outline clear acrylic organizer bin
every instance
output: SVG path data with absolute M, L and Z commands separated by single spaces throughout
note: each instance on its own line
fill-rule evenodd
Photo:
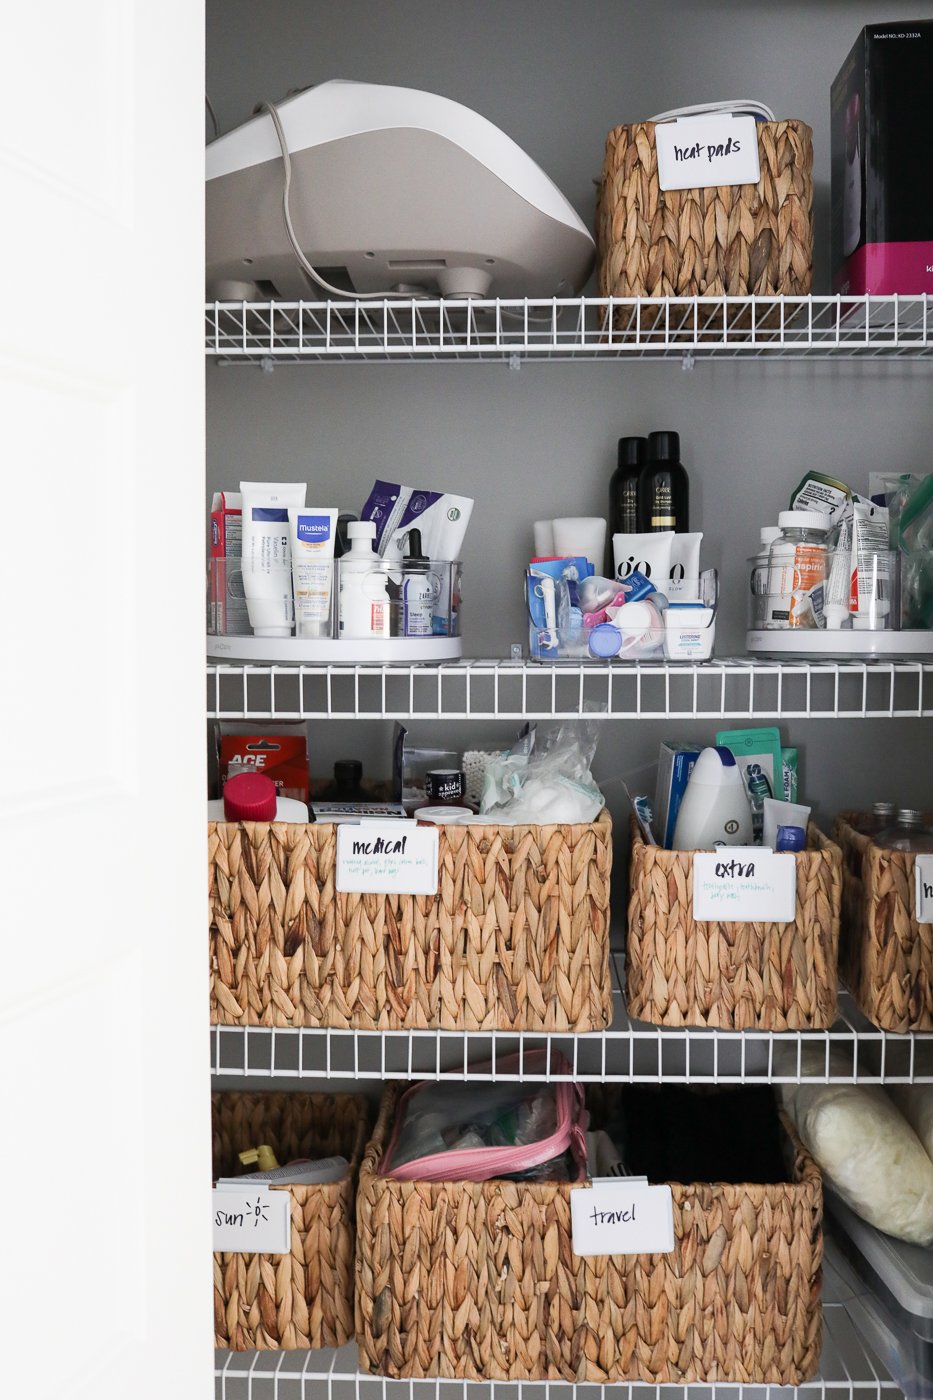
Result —
M 432 561 L 423 571 L 404 571 L 403 562 L 375 558 L 363 568 L 347 559 L 332 561 L 329 600 L 295 597 L 291 571 L 277 570 L 257 580 L 257 597 L 247 598 L 240 560 L 210 559 L 208 566 L 207 595 L 207 647 L 209 656 L 280 662 L 379 663 L 452 660 L 462 656 L 461 633 L 462 564 L 458 561 Z
M 758 654 L 851 657 L 913 656 L 933 654 L 933 552 L 873 551 L 860 560 L 855 581 L 851 551 L 829 549 L 821 566 L 817 557 L 808 561 L 806 571 L 799 570 L 790 558 L 766 561 L 756 557 L 748 560 L 749 578 L 747 647 Z
M 575 579 L 547 577 L 527 570 L 525 584 L 529 618 L 529 654 L 532 661 L 602 664 L 683 663 L 688 664 L 710 660 L 713 650 L 718 599 L 718 573 L 709 568 L 696 579 L 680 581 L 676 596 L 667 597 L 658 591 L 617 610 L 612 608 L 594 624 L 576 605 Z

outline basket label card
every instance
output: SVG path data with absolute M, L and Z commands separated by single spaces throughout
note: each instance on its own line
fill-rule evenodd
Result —
M 759 183 L 760 171 L 756 123 L 753 117 L 711 114 L 655 125 L 655 135 L 660 189 L 664 191 Z
M 570 1194 L 573 1253 L 582 1256 L 668 1253 L 674 1249 L 672 1195 L 669 1185 L 649 1185 L 643 1179 L 594 1180 L 591 1186 L 574 1190 Z
M 693 917 L 695 921 L 791 923 L 796 918 L 796 861 L 793 853 L 775 853 L 770 848 L 754 847 L 725 847 L 709 852 L 697 852 L 693 857 Z
M 339 825 L 337 833 L 336 890 L 341 893 L 395 893 L 411 895 L 436 895 L 438 886 L 438 828 L 409 821 L 394 820 L 387 822 L 374 821 Z
M 916 891 L 915 903 L 916 919 L 917 923 L 933 923 L 933 854 L 917 854 L 915 858 L 915 869 Z
M 234 1186 L 222 1184 L 214 1187 L 212 1194 L 213 1246 L 214 1252 L 286 1254 L 290 1252 L 290 1193 L 285 1190 L 272 1190 L 263 1182 Z

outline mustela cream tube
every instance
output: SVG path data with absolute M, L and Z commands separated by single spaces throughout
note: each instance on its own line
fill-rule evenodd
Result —
M 296 637 L 308 639 L 325 638 L 331 636 L 331 605 L 335 532 L 338 513 L 336 508 L 292 508 L 288 510 L 290 547 L 295 611 Z

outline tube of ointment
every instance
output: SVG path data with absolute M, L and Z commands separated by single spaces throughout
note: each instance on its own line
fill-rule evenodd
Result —
M 288 512 L 290 531 L 290 546 L 295 609 L 296 637 L 305 639 L 324 638 L 330 636 L 332 578 L 337 509 L 292 508 Z
M 802 827 L 806 832 L 811 810 L 809 806 L 766 798 L 763 801 L 763 824 L 762 843 L 764 847 L 774 849 L 777 837 L 778 826 L 787 826 Z
M 838 520 L 838 532 L 824 599 L 824 615 L 827 628 L 838 629 L 848 624 L 850 611 L 849 605 L 853 520 L 853 510 L 851 500 L 844 505 Z
M 614 565 L 616 576 L 620 581 L 626 581 L 633 572 L 638 572 L 657 586 L 660 581 L 668 582 L 671 569 L 671 553 L 675 535 L 673 531 L 660 531 L 642 534 L 613 534 Z
M 881 630 L 890 625 L 891 597 L 892 588 L 890 574 L 889 511 L 887 507 L 874 504 L 864 497 L 856 496 L 853 503 L 852 566 L 850 605 L 854 627 Z
M 291 635 L 294 618 L 288 510 L 293 507 L 303 507 L 306 490 L 305 483 L 275 483 L 241 482 L 242 508 L 242 577 L 250 624 L 255 635 L 262 637 L 287 637 Z
M 669 583 L 663 590 L 672 601 L 688 595 L 692 600 L 697 596 L 700 567 L 700 549 L 703 537 L 702 531 L 694 533 L 675 533 L 672 541 Z

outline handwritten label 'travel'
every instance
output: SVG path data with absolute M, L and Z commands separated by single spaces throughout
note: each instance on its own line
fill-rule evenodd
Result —
M 214 1252 L 228 1252 L 287 1254 L 290 1250 L 290 1193 L 285 1190 L 271 1190 L 265 1183 L 251 1183 L 246 1186 L 216 1186 L 212 1193 L 213 1247 Z
M 591 1187 L 571 1191 L 572 1247 L 575 1254 L 583 1256 L 671 1252 L 674 1247 L 673 1214 L 671 1188 L 666 1185 L 649 1185 L 642 1181 L 621 1180 L 595 1180 Z
M 758 847 L 724 847 L 711 852 L 697 852 L 693 858 L 693 916 L 696 921 L 793 922 L 796 912 L 796 862 L 793 854 L 785 853 L 776 854 L 770 849 Z
M 926 854 L 915 856 L 915 868 L 916 890 L 915 907 L 916 919 L 918 923 L 933 923 L 933 855 Z
M 757 132 L 754 118 L 713 114 L 658 124 L 655 131 L 660 189 L 675 190 L 735 185 L 757 184 L 760 177 Z
M 341 824 L 337 831 L 336 890 L 342 893 L 397 893 L 417 895 L 435 895 L 438 887 L 438 830 L 436 826 L 422 826 L 412 821 L 393 820 L 389 822 L 366 822 L 358 824 Z

